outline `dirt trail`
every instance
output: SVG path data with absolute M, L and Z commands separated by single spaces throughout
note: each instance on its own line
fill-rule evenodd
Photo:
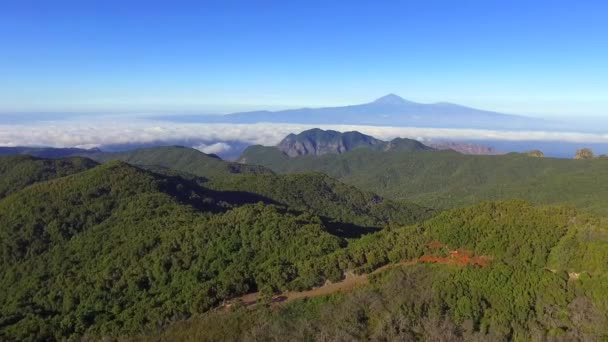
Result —
M 487 256 L 473 256 L 472 252 L 462 249 L 449 250 L 448 256 L 440 256 L 430 253 L 413 260 L 403 261 L 398 263 L 390 264 L 381 267 L 368 274 L 356 275 L 350 272 L 346 274 L 345 279 L 339 282 L 332 283 L 328 281 L 325 285 L 305 291 L 297 291 L 287 292 L 274 296 L 270 302 L 273 305 L 290 302 L 297 299 L 310 298 L 327 295 L 340 292 L 345 292 L 350 291 L 359 286 L 367 284 L 369 275 L 380 273 L 392 267 L 412 265 L 418 263 L 435 263 L 459 266 L 463 267 L 469 265 L 482 267 L 486 267 L 491 261 L 493 257 Z M 221 307 L 227 308 L 237 303 L 241 303 L 247 307 L 253 307 L 257 304 L 260 294 L 256 292 L 232 299 Z M 446 246 L 437 240 L 426 245 L 428 248 L 434 250 L 440 249 Z
M 376 274 L 389 268 L 399 266 L 412 265 L 418 262 L 418 260 L 412 260 L 393 264 L 389 264 L 381 267 L 368 274 L 355 275 L 351 273 L 347 273 L 345 279 L 341 281 L 333 283 L 329 282 L 322 286 L 305 291 L 293 291 L 287 292 L 274 296 L 271 301 L 271 304 L 287 303 L 299 299 L 312 298 L 331 294 L 335 293 L 352 291 L 354 289 L 359 286 L 367 284 L 369 281 L 368 277 L 372 274 Z M 258 303 L 259 293 L 255 292 L 231 300 L 223 306 L 228 308 L 238 302 L 239 302 L 248 307 L 253 307 Z

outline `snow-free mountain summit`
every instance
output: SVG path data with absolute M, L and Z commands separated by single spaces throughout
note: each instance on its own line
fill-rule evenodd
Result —
M 192 122 L 241 123 L 293 123 L 319 125 L 328 124 L 425 127 L 452 128 L 503 129 L 547 129 L 552 123 L 539 119 L 516 115 L 505 114 L 468 107 L 445 102 L 426 104 L 409 101 L 395 94 L 388 94 L 369 103 L 339 107 L 305 108 L 276 111 L 261 111 L 243 112 L 224 115 L 208 115 L 198 116 L 194 115 L 161 117 L 165 119 Z

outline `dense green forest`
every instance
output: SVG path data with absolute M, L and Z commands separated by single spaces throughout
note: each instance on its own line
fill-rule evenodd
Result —
M 121 163 L 113 162 L 76 175 L 36 184 L 6 198 L 0 202 L 0 226 L 3 275 L 1 285 L 2 337 L 20 339 L 33 336 L 57 339 L 75 334 L 113 334 L 158 326 L 168 320 L 207 310 L 225 298 L 267 286 L 281 290 L 298 276 L 299 263 L 339 248 L 342 240 L 326 232 L 321 220 L 308 214 L 292 214 L 272 205 L 247 205 L 233 209 L 226 208 L 210 194 L 181 180 L 164 178 Z
M 353 292 L 289 303 L 282 306 L 258 306 L 254 309 L 240 307 L 230 310 L 211 312 L 171 326 L 163 334 L 165 340 L 272 340 L 278 336 L 287 340 L 477 340 L 602 340 L 608 338 L 608 263 L 608 230 L 605 222 L 583 216 L 575 210 L 567 208 L 536 208 L 524 202 L 486 203 L 464 209 L 456 209 L 420 224 L 392 229 L 368 236 L 326 257 L 321 258 L 341 269 L 364 268 L 370 270 L 386 263 L 431 255 L 445 255 L 454 250 L 466 250 L 489 261 L 487 266 L 419 263 L 406 266 L 396 266 L 372 277 L 372 283 Z
M 449 208 L 465 206 L 484 200 L 524 199 L 536 204 L 552 204 L 563 203 L 590 210 L 601 215 L 608 215 L 608 208 L 605 204 L 608 199 L 608 159 L 580 160 L 545 158 L 537 158 L 515 153 L 500 156 L 466 155 L 451 151 L 379 151 L 361 148 L 341 154 L 329 154 L 321 156 L 304 156 L 290 158 L 274 147 L 252 146 L 244 152 L 240 160 L 250 164 L 262 165 L 280 173 L 294 173 L 308 171 L 322 172 L 356 187 L 377 193 L 391 199 L 406 199 L 422 205 L 437 208 Z
M 223 185 L 231 190 L 210 189 L 191 179 L 152 172 L 115 161 L 82 172 L 47 181 L 38 182 L 0 200 L 0 248 L 2 252 L 0 267 L 4 270 L 0 288 L 1 336 L 8 339 L 21 339 L 33 336 L 56 339 L 77 335 L 114 335 L 158 328 L 172 320 L 210 309 L 225 299 L 259 289 L 271 293 L 319 285 L 330 271 L 313 269 L 309 262 L 345 246 L 349 237 L 357 236 L 391 222 L 412 223 L 433 213 L 425 208 L 390 202 L 317 174 L 294 177 L 265 178 L 259 183 L 252 183 L 256 178 L 243 178 Z M 41 164 L 64 168 L 70 160 L 48 160 L 29 158 L 29 169 Z M 271 190 L 261 185 L 271 181 Z M 320 194 L 313 202 L 313 193 Z M 90 160 L 84 165 L 95 166 Z M 260 194 L 251 191 L 258 187 Z
M 599 209 L 604 190 L 586 171 L 601 178 L 602 160 L 552 160 L 515 155 L 475 158 L 450 152 L 376 152 L 359 149 L 337 156 L 291 158 L 293 169 L 275 169 L 280 175 L 263 167 L 238 165 L 187 148 L 172 147 L 140 150 L 98 159 L 103 165 L 85 158 L 45 159 L 21 156 L 0 158 L 0 270 L 0 340 L 126 339 L 179 340 L 461 340 L 602 340 L 608 337 L 608 221 L 570 206 L 538 206 L 519 200 L 480 203 L 446 211 L 429 209 L 464 205 L 485 197 L 492 199 L 522 197 L 537 203 L 570 201 L 585 209 Z M 391 183 L 380 195 L 343 183 L 326 172 L 354 185 L 371 163 L 399 179 L 422 180 L 408 171 L 408 160 L 440 177 L 479 168 L 478 178 L 464 178 L 459 188 L 445 183 L 442 191 L 465 197 L 451 202 L 429 200 L 438 192 L 439 182 L 425 186 Z M 273 295 L 315 288 L 369 273 L 370 283 L 352 291 L 278 304 L 271 301 Z M 583 191 L 564 194 L 575 174 L 580 178 L 580 187 L 589 190 L 590 199 L 582 197 Z M 253 307 L 244 305 L 238 297 L 259 291 L 262 301 Z M 300 166 L 311 161 L 321 172 L 295 173 Z M 514 186 L 501 192 L 480 189 L 500 180 L 501 187 Z M 542 193 L 521 192 L 535 178 Z M 414 199 L 428 204 L 424 207 L 388 197 Z M 422 162 L 439 158 L 435 169 Z M 550 193 L 548 184 L 560 185 Z

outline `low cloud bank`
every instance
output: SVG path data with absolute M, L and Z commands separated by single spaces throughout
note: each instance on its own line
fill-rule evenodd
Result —
M 11 124 L 0 125 L 0 146 L 42 146 L 65 147 L 102 147 L 106 145 L 148 143 L 158 143 L 176 141 L 190 141 L 192 146 L 208 153 L 218 153 L 227 151 L 232 147 L 225 142 L 238 141 L 250 144 L 275 145 L 285 136 L 290 133 L 298 133 L 304 130 L 316 127 L 341 131 L 351 131 L 356 130 L 383 140 L 388 140 L 398 137 L 412 138 L 423 141 L 435 140 L 478 141 L 498 140 L 503 141 L 555 141 L 575 143 L 608 143 L 608 134 L 567 132 L 529 131 L 506 131 L 471 129 L 460 129 L 340 125 L 263 124 L 212 124 L 160 122 L 140 119 L 120 120 L 86 120 L 29 124 L 25 125 Z
M 230 151 L 232 148 L 230 145 L 224 142 L 217 142 L 219 143 L 208 144 L 210 145 L 205 144 L 201 144 L 192 146 L 194 148 L 204 153 L 211 154 L 222 154 Z

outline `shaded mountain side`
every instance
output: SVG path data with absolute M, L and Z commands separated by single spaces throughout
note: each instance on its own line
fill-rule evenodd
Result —
M 394 151 L 375 151 L 367 149 L 358 149 L 339 155 L 307 156 L 288 158 L 275 149 L 269 147 L 253 146 L 242 155 L 241 161 L 267 167 L 279 173 L 295 173 L 307 171 L 323 172 L 344 182 L 391 199 L 406 199 L 423 205 L 439 208 L 447 208 L 471 204 L 481 200 L 494 200 L 520 198 L 536 203 L 568 203 L 606 216 L 608 209 L 602 204 L 608 200 L 608 161 L 602 159 L 590 160 L 575 160 L 544 158 L 535 158 L 513 153 L 499 156 L 483 156 L 465 155 L 450 151 L 417 151 L 406 153 Z
M 375 195 L 344 184 L 321 174 L 308 174 L 288 176 L 276 175 L 267 168 L 223 161 L 216 157 L 210 156 L 193 149 L 182 147 L 156 147 L 122 153 L 100 154 L 96 157 L 100 161 L 118 158 L 156 172 L 188 179 L 223 193 L 223 197 L 232 192 L 244 196 L 242 200 L 261 199 L 269 203 L 280 204 L 297 211 L 309 211 L 326 218 L 328 223 L 333 222 L 332 227 L 339 236 L 356 236 L 381 227 L 388 223 L 407 224 L 426 218 L 433 214 L 432 210 L 411 203 L 403 202 L 387 201 Z M 353 225 L 348 228 L 345 224 Z
M 601 340 L 608 337 L 608 302 L 604 299 L 608 291 L 608 265 L 597 262 L 605 257 L 608 238 L 606 222 L 581 214 L 570 208 L 557 207 L 537 208 L 523 202 L 511 201 L 499 203 L 486 203 L 443 213 L 421 224 L 383 231 L 356 241 L 326 258 L 340 267 L 369 271 L 386 264 L 431 255 L 449 258 L 456 253 L 484 256 L 488 262 L 484 267 L 468 265 L 414 264 L 393 267 L 371 277 L 371 285 L 347 293 L 296 301 L 280 306 L 245 308 L 210 312 L 187 321 L 177 322 L 161 333 L 161 339 L 192 341 L 203 339 L 258 340 L 284 339 L 293 340 L 448 340 L 452 341 L 561 339 L 570 340 Z M 157 340 L 157 333 L 142 340 Z M 586 238 L 590 233 L 595 239 Z
M 79 157 L 75 157 L 62 159 L 44 159 L 23 155 L 15 155 L 11 156 L 0 156 L 0 199 L 27 186 L 38 182 L 65 176 L 87 170 L 98 165 L 97 163 L 89 159 Z
M 396 138 L 390 141 L 389 141 L 384 144 L 383 150 L 387 151 L 396 150 L 404 152 L 430 150 L 434 150 L 434 148 L 426 145 L 418 141 L 413 139 L 403 138 Z
M 136 160 L 170 165 L 172 168 L 153 165 L 144 168 L 187 187 L 204 189 L 204 196 L 199 193 L 199 197 L 213 198 L 212 203 L 216 206 L 215 211 L 245 204 L 261 202 L 280 205 L 290 210 L 310 212 L 323 218 L 324 222 L 331 226 L 333 233 L 341 237 L 354 237 L 380 228 L 389 223 L 400 224 L 409 224 L 431 216 L 435 211 L 411 203 L 390 201 L 368 192 L 363 192 L 356 188 L 342 183 L 322 174 L 278 175 L 268 171 L 264 174 L 233 174 L 230 167 L 236 164 L 223 161 L 188 148 L 154 148 L 143 151 Z M 14 173 L 6 172 L 3 182 L 17 191 L 27 184 L 82 171 L 87 168 L 62 170 L 75 161 L 82 161 L 89 168 L 97 165 L 94 161 L 82 158 L 44 160 L 31 157 L 19 156 L 15 157 L 3 157 L 6 161 L 5 166 Z M 23 186 L 19 186 L 17 177 L 23 177 Z M 213 177 L 213 181 L 195 174 Z M 164 157 L 175 162 L 171 163 L 162 161 Z M 250 168 L 244 165 L 243 169 L 263 169 L 258 167 Z M 33 171 L 46 173 L 41 176 Z M 19 159 L 22 163 L 11 163 Z M 30 174 L 22 171 L 31 169 Z M 185 171 L 197 173 L 192 174 Z
M 387 200 L 370 192 L 365 192 L 320 173 L 305 173 L 288 175 L 246 175 L 235 177 L 223 182 L 214 182 L 208 185 L 215 189 L 223 191 L 236 191 L 252 193 L 260 195 L 298 211 L 307 211 L 327 218 L 336 223 L 334 227 L 340 231 L 339 236 L 353 236 L 357 230 L 353 227 L 342 227 L 343 223 L 350 223 L 361 227 L 378 228 L 390 223 L 394 224 L 405 225 L 428 218 L 434 214 L 433 210 L 409 202 Z

